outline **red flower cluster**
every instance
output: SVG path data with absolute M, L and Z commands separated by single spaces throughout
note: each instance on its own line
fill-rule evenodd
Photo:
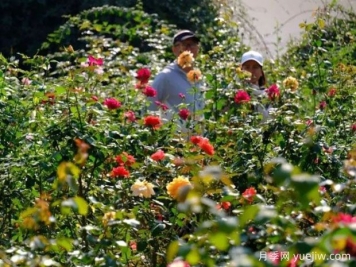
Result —
M 142 93 L 146 95 L 148 97 L 155 97 L 157 94 L 157 92 L 153 87 L 147 86 L 142 90 Z
M 352 215 L 343 213 L 340 213 L 338 214 L 333 217 L 333 221 L 334 223 L 338 223 L 347 224 L 356 223 L 356 216 L 353 217 Z
M 356 244 L 351 237 L 348 237 L 346 243 L 345 252 L 349 254 L 353 257 L 356 257 Z
M 136 79 L 142 84 L 147 84 L 151 75 L 151 73 L 149 69 L 145 68 L 142 68 L 138 70 L 136 75 Z
M 45 92 L 45 95 L 47 99 L 48 100 L 42 100 L 41 103 L 43 104 L 47 104 L 54 105 L 55 101 L 55 94 L 51 92 L 47 92 L 46 94 Z
M 120 167 L 113 168 L 113 169 L 110 174 L 112 178 L 119 177 L 128 177 L 130 174 L 128 170 L 126 169 L 124 168 L 126 167 L 118 166 Z
M 133 165 L 136 161 L 134 157 L 133 156 L 128 154 L 127 152 L 124 152 L 122 153 L 115 158 L 116 162 L 121 166 L 125 166 L 123 165 L 129 166 Z
M 253 187 L 249 187 L 251 188 L 247 188 L 242 194 L 243 198 L 247 200 L 250 204 L 252 203 L 257 193 L 256 189 Z
M 121 101 L 120 103 L 117 99 L 113 98 L 108 98 L 102 103 L 108 107 L 108 109 L 112 110 L 117 109 L 121 107 Z
M 179 114 L 179 115 L 182 120 L 186 120 L 190 115 L 190 111 L 188 109 L 184 108 L 185 109 L 181 109 L 178 114 Z
M 208 139 L 201 136 L 192 136 L 191 138 L 191 142 L 194 144 L 198 145 L 203 151 L 209 155 L 214 155 L 215 151 L 214 152 L 214 148 L 210 143 Z
M 218 204 L 217 205 L 217 209 L 223 209 L 227 211 L 231 207 L 231 203 L 227 201 L 224 201 Z
M 159 117 L 155 116 L 148 116 L 144 118 L 144 125 L 148 127 L 150 127 L 154 129 L 159 129 L 161 125 L 161 119 Z
M 319 104 L 319 108 L 320 110 L 324 110 L 326 107 L 327 106 L 326 101 L 321 101 Z
M 356 123 L 355 123 L 351 125 L 351 130 L 352 132 L 356 132 Z
M 149 77 L 150 79 L 151 74 L 150 70 L 146 68 L 142 68 L 138 70 L 136 74 L 136 78 L 138 81 L 136 85 L 136 88 L 139 89 L 146 89 L 144 88 L 148 87 Z
M 251 98 L 250 97 L 248 93 L 246 91 L 242 90 L 238 90 L 236 93 L 235 97 L 234 99 L 235 103 L 239 104 L 247 102 L 249 102 Z
M 163 111 L 165 111 L 169 108 L 168 107 L 166 104 L 162 103 L 159 101 L 155 101 L 155 104 L 160 107 Z
M 158 150 L 158 151 L 151 155 L 151 159 L 156 160 L 154 161 L 159 161 L 164 159 L 165 155 L 164 151 L 160 150 Z
M 134 122 L 136 119 L 135 113 L 132 111 L 128 111 L 124 113 L 124 117 L 131 122 Z
M 272 101 L 273 101 L 279 97 L 280 95 L 280 91 L 277 85 L 275 84 L 271 85 L 267 90 L 266 88 L 266 92 L 268 96 L 268 98 Z
M 335 96 L 337 92 L 336 88 L 333 87 L 329 89 L 328 94 L 329 97 L 334 97 Z

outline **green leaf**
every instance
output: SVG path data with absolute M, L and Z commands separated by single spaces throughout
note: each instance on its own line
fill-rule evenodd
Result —
M 73 209 L 76 209 L 76 204 L 73 199 L 68 199 L 63 201 L 62 200 L 61 207 L 61 213 L 66 215 L 71 213 L 72 208 Z
M 57 86 L 55 90 L 57 95 L 60 95 L 66 93 L 66 88 L 61 86 Z
M 244 209 L 243 213 L 240 215 L 239 220 L 239 224 L 242 228 L 248 223 L 252 220 L 254 219 L 257 214 L 259 210 L 259 207 L 255 205 L 251 205 L 253 206 L 248 206 L 248 207 Z
M 87 215 L 88 211 L 88 205 L 86 201 L 82 198 L 77 196 L 76 197 L 68 199 L 64 201 L 62 201 L 61 206 L 61 213 L 64 214 L 70 214 L 71 210 L 78 211 L 79 214 L 82 215 Z
M 67 238 L 60 238 L 56 240 L 56 244 L 60 247 L 65 249 L 67 251 L 71 251 L 73 248 L 72 240 Z
M 75 202 L 77 206 L 79 214 L 83 215 L 87 215 L 88 211 L 88 204 L 83 198 L 76 196 L 74 199 Z
M 299 175 L 293 175 L 291 181 L 291 187 L 293 187 L 297 197 L 297 201 L 301 203 L 304 209 L 309 207 L 309 202 L 313 202 L 317 205 L 320 201 L 320 196 L 319 192 L 318 192 L 320 179 L 319 176 L 312 175 L 306 174 L 301 174 Z
M 229 217 L 224 217 L 219 220 L 218 221 L 219 230 L 223 231 L 225 233 L 230 234 L 235 231 L 238 225 L 238 221 L 236 217 L 231 217 L 231 216 Z
M 194 249 L 193 247 L 186 257 L 186 260 L 192 265 L 198 264 L 200 260 L 200 254 L 197 248 L 194 247 Z
M 174 241 L 170 243 L 168 247 L 166 256 L 167 262 L 172 262 L 176 256 L 178 252 L 179 248 L 179 243 L 178 241 Z
M 209 235 L 209 239 L 212 244 L 219 250 L 224 251 L 229 247 L 229 240 L 226 234 L 222 232 L 217 232 L 219 233 L 212 233 Z

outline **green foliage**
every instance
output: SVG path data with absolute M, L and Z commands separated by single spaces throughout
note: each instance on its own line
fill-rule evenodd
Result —
M 49 37 L 53 42 L 53 32 L 66 22 L 67 18 L 71 16 L 77 16 L 84 11 L 97 7 L 112 6 L 127 8 L 132 8 L 136 7 L 149 14 L 155 15 L 155 17 L 162 21 L 166 21 L 170 24 L 175 25 L 179 28 L 187 28 L 195 30 L 204 35 L 208 41 L 214 36 L 212 30 L 208 35 L 206 31 L 212 28 L 215 24 L 214 19 L 219 15 L 219 1 L 206 0 L 202 1 L 155 1 L 149 0 L 145 1 L 129 0 L 86 0 L 82 1 L 74 0 L 60 2 L 51 0 L 36 1 L 32 0 L 27 1 L 15 0 L 3 0 L 0 4 L 0 9 L 3 15 L 0 19 L 1 26 L 1 34 L 0 49 L 6 57 L 19 53 L 24 53 L 32 56 L 37 53 L 42 43 Z M 105 18 L 109 24 L 120 23 L 114 11 L 112 14 L 106 13 Z M 140 16 L 135 16 L 136 22 L 139 22 Z M 66 29 L 65 35 L 68 35 L 69 28 Z M 136 43 L 140 47 L 141 43 Z M 46 54 L 44 51 L 39 53 Z
M 66 47 L 71 45 L 77 49 L 84 49 L 88 44 L 94 35 L 97 39 L 105 37 L 106 42 L 103 47 L 115 46 L 120 48 L 120 43 L 126 43 L 142 52 L 152 51 L 154 44 L 167 47 L 168 41 L 167 33 L 174 29 L 174 26 L 165 24 L 155 15 L 150 15 L 142 11 L 131 8 L 127 8 L 111 6 L 105 6 L 84 11 L 77 15 L 72 17 L 63 25 L 57 30 L 48 36 L 48 41 L 42 44 L 42 49 L 56 52 L 60 48 Z M 91 42 L 89 47 L 95 47 Z M 102 45 L 96 44 L 97 46 L 102 47 Z
M 322 13 L 306 31 L 304 42 L 309 44 L 312 52 L 306 62 L 300 53 L 286 54 L 290 66 L 283 61 L 266 64 L 265 70 L 271 81 L 275 81 L 280 93 L 277 97 L 256 96 L 238 67 L 238 58 L 246 48 L 239 45 L 235 25 L 219 17 L 212 49 L 202 53 L 197 59 L 195 67 L 199 67 L 204 75 L 206 106 L 203 112 L 205 120 L 199 123 L 192 116 L 185 122 L 177 115 L 156 129 L 146 125 L 147 117 L 154 114 L 147 110 L 148 100 L 143 91 L 136 88 L 135 72 L 143 66 L 148 66 L 154 74 L 166 64 L 169 55 L 165 50 L 175 27 L 164 24 L 152 15 L 130 9 L 106 6 L 89 10 L 74 16 L 50 37 L 49 46 L 57 41 L 65 50 L 44 56 L 22 57 L 26 70 L 19 68 L 19 62 L 0 57 L 0 206 L 0 266 L 166 266 L 178 257 L 192 266 L 292 266 L 292 255 L 313 255 L 316 266 L 332 266 L 333 258 L 315 258 L 315 255 L 344 255 L 343 266 L 353 266 L 356 245 L 355 220 L 356 129 L 355 104 L 355 65 L 335 49 L 329 64 L 322 41 L 315 40 L 314 29 L 324 26 Z M 194 132 L 190 136 L 177 131 L 177 123 L 195 123 Z M 73 30 L 83 33 L 81 40 L 86 46 L 70 47 Z M 241 89 L 250 94 L 252 100 L 241 103 L 235 101 L 236 92 Z M 151 156 L 159 150 L 165 151 L 163 158 L 158 160 Z M 269 118 L 262 116 L 258 107 L 268 107 Z M 193 135 L 207 138 L 196 144 L 189 138 Z M 135 46 L 143 36 L 146 41 L 141 49 Z M 110 13 L 117 21 L 105 23 Z M 289 260 L 282 258 L 282 253 L 289 253 Z M 299 258 L 299 264 L 306 263 L 305 258 Z

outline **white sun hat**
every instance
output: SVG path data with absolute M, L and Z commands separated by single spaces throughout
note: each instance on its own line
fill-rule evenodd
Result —
M 261 66 L 263 66 L 263 57 L 259 52 L 253 51 L 249 51 L 245 53 L 242 56 L 241 60 L 241 64 L 243 64 L 248 61 L 251 60 L 255 61 L 256 62 Z

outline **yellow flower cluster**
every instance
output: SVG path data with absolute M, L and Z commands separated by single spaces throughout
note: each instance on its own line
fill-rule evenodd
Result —
M 249 72 L 241 69 L 241 67 L 238 67 L 236 70 L 236 72 L 239 78 L 239 79 L 243 80 L 252 78 L 250 77 L 253 75 Z
M 179 56 L 177 61 L 178 65 L 182 68 L 188 68 L 192 67 L 194 60 L 194 58 L 193 54 L 189 51 L 183 51 Z
M 176 178 L 174 178 L 172 182 L 171 182 L 166 186 L 167 192 L 171 197 L 177 200 L 183 200 L 184 196 L 185 194 L 186 196 L 187 191 L 192 188 L 192 184 L 190 183 L 189 179 L 183 176 L 179 176 Z
M 105 213 L 102 219 L 102 222 L 104 226 L 107 226 L 108 222 L 114 220 L 115 220 L 116 216 L 116 212 L 112 211 L 110 212 Z
M 190 70 L 187 74 L 187 78 L 189 82 L 194 83 L 195 83 L 201 80 L 201 71 L 197 69 L 192 69 L 194 70 Z
M 284 78 L 283 85 L 286 89 L 287 88 L 291 89 L 293 91 L 297 90 L 299 85 L 298 80 L 295 78 L 290 76 L 285 79 Z
M 29 208 L 20 215 L 21 218 L 23 218 L 22 227 L 29 229 L 36 230 L 40 228 L 39 222 L 42 222 L 48 225 L 51 223 L 51 218 L 52 216 L 50 210 L 50 205 L 46 198 L 42 198 L 42 195 L 41 198 L 36 200 L 36 203 L 34 207 Z
M 155 195 L 155 193 L 153 189 L 154 185 L 152 183 L 145 181 L 141 181 L 137 180 L 131 187 L 132 192 L 134 196 L 149 198 L 153 195 Z

